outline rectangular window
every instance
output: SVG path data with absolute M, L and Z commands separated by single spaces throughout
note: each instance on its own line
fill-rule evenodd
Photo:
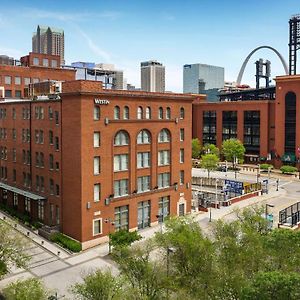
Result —
M 59 112 L 57 111 L 55 111 L 55 124 L 58 125 L 59 125 Z
M 25 76 L 24 81 L 24 85 L 27 86 L 31 83 L 31 79 L 30 78 L 26 78 Z
M 114 171 L 121 171 L 128 170 L 128 154 L 122 154 L 120 155 L 115 155 L 114 158 Z
M 57 184 L 56 183 L 55 190 L 55 195 L 58 196 L 60 195 L 60 186 Z
M 10 85 L 11 83 L 11 76 L 5 76 L 4 79 L 5 77 L 5 81 L 4 81 L 6 85 Z
M 114 217 L 115 223 L 115 230 L 117 231 L 121 229 L 128 230 L 129 226 L 129 207 L 128 205 L 126 206 L 116 207 L 115 210 L 115 219 Z
M 145 228 L 150 226 L 150 201 L 144 201 L 138 203 L 138 229 L 140 229 Z
M 141 176 L 143 177 L 138 177 L 137 182 L 137 190 L 138 192 L 142 192 L 149 191 L 150 189 L 150 176 Z
M 44 178 L 42 175 L 40 178 L 40 187 L 42 192 L 44 192 Z
M 170 185 L 170 173 L 160 173 L 162 174 L 158 174 L 158 187 L 161 188 L 169 187 Z
M 39 66 L 39 58 L 38 57 L 34 57 L 33 60 L 33 64 L 37 66 L 38 64 Z
M 180 149 L 180 163 L 184 163 L 184 149 Z
M 16 110 L 14 107 L 12 110 L 12 117 L 15 121 L 16 117 Z
M 53 68 L 57 68 L 57 60 L 53 60 L 52 58 L 51 63 L 51 67 Z
M 30 213 L 30 208 L 31 210 L 30 203 L 30 198 L 26 197 L 25 198 L 25 211 L 29 213 Z
M 13 169 L 13 182 L 16 182 L 16 171 L 17 170 Z
M 97 220 L 93 220 L 93 236 L 97 235 L 102 233 L 102 219 L 95 219 Z
M 15 193 L 13 195 L 13 206 L 17 207 L 18 205 L 18 195 L 19 194 Z
M 5 97 L 8 98 L 12 98 L 12 90 L 5 90 Z
M 158 165 L 160 166 L 169 165 L 170 163 L 170 151 L 168 150 L 163 150 L 158 152 Z
M 180 172 L 180 185 L 183 185 L 184 183 L 184 172 L 182 169 Z
M 39 143 L 42 144 L 44 143 L 44 134 L 43 130 L 40 130 L 39 133 Z
M 114 196 L 117 197 L 124 196 L 128 195 L 128 179 L 121 179 L 123 180 L 118 180 L 114 181 Z
M 49 132 L 49 144 L 52 145 L 53 145 L 54 139 L 53 132 L 51 129 Z
M 21 98 L 21 90 L 15 90 L 15 98 Z
M 100 120 L 100 107 L 98 106 L 94 106 L 94 120 Z
M 38 219 L 42 221 L 44 220 L 44 202 L 40 200 L 38 200 Z
M 100 158 L 101 157 L 97 156 L 95 157 L 94 158 L 94 175 L 98 175 L 99 174 L 101 169 L 100 168 Z
M 15 78 L 15 85 L 21 85 L 21 77 L 17 76 Z
M 53 118 L 53 110 L 50 106 L 48 109 L 49 120 L 52 120 Z
M 169 209 L 170 203 L 170 196 L 167 196 L 159 198 L 159 210 L 158 215 L 160 216 L 159 218 L 159 222 L 163 222 L 165 219 L 170 213 L 170 207 Z
M 49 60 L 47 58 L 43 58 L 43 65 L 44 67 L 48 67 L 49 65 Z
M 16 149 L 14 147 L 12 152 L 13 158 L 13 162 L 16 162 L 16 155 L 17 157 L 16 153 Z
M 16 140 L 17 134 L 15 127 L 14 129 L 13 127 L 12 132 L 12 136 L 13 140 Z
M 180 131 L 180 141 L 184 141 L 184 128 L 181 128 Z
M 100 132 L 94 132 L 94 147 L 100 147 Z
M 55 137 L 55 150 L 58 151 L 59 149 L 59 137 Z
M 49 182 L 49 186 L 50 194 L 53 195 L 54 195 L 54 183 L 53 179 L 50 179 Z
M 141 152 L 137 154 L 137 168 L 146 168 L 150 167 L 150 152 Z
M 52 170 L 54 169 L 54 158 L 52 154 L 50 154 L 49 157 L 49 169 Z
M 33 78 L 33 83 L 36 84 L 34 83 L 39 83 L 40 81 L 40 79 L 38 78 Z
M 94 202 L 99 202 L 100 200 L 101 187 L 99 183 L 95 184 L 94 185 Z

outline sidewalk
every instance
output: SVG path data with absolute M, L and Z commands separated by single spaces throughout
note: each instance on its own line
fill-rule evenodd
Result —
M 26 227 L 21 223 L 20 223 L 7 214 L 0 211 L 0 218 L 13 227 L 13 228 L 32 241 L 45 249 L 55 255 L 57 255 L 61 258 L 66 258 L 70 257 L 70 254 L 61 247 L 47 240 L 40 236 L 35 232 L 33 230 Z

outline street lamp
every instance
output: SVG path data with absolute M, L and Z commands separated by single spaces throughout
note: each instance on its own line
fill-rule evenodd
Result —
M 217 188 L 218 188 L 217 184 L 219 180 L 216 178 L 215 183 L 215 202 L 218 208 L 218 201 Z
M 227 164 L 227 160 L 225 160 L 225 176 L 227 180 L 227 172 L 228 168 Z
M 109 225 L 115 225 L 114 219 L 113 221 L 111 218 L 108 218 L 103 221 L 107 224 L 108 224 L 109 232 L 109 254 L 111 254 L 111 240 L 110 236 L 111 230 L 111 226 Z

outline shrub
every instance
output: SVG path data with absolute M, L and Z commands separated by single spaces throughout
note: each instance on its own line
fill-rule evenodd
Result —
M 281 167 L 280 170 L 283 174 L 288 173 L 294 173 L 298 171 L 299 170 L 295 167 L 287 165 L 285 165 Z
M 55 233 L 50 236 L 51 241 L 52 241 L 67 249 L 72 251 L 73 252 L 80 252 L 81 250 L 81 244 L 77 241 L 76 241 L 61 233 Z
M 274 169 L 272 168 L 274 168 L 272 164 L 270 164 L 264 163 L 266 164 L 261 164 L 260 167 L 261 170 L 268 170 L 268 168 Z
M 109 236 L 111 245 L 115 247 L 121 247 L 130 246 L 133 242 L 141 239 L 142 238 L 141 235 L 138 234 L 137 231 L 130 232 L 126 230 L 119 230 L 119 231 L 112 233 Z

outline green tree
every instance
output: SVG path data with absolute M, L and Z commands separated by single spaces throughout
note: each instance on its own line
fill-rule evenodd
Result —
M 10 284 L 6 287 L 4 288 L 2 292 L 6 300 L 46 300 L 49 293 L 45 288 L 41 281 L 35 278 L 29 278 L 31 279 L 23 280 L 19 280 Z
M 150 257 L 151 252 L 154 251 L 154 244 L 150 241 L 143 245 L 136 245 L 130 248 L 124 247 L 118 252 L 114 252 L 114 258 L 118 265 L 121 273 L 127 281 L 128 286 L 126 292 L 127 299 L 134 300 L 146 299 L 149 300 L 157 300 L 164 299 L 166 292 L 166 275 L 165 269 L 160 260 L 151 260 Z
M 10 265 L 14 265 L 18 267 L 18 268 L 22 268 L 26 267 L 29 257 L 26 253 L 27 241 L 25 238 L 18 233 L 11 227 L 4 222 L 5 221 L 0 220 L 0 277 L 4 275 L 8 272 Z
M 205 154 L 201 156 L 201 167 L 207 170 L 208 174 L 208 179 L 211 171 L 216 169 L 219 162 L 219 158 L 214 154 Z
M 113 276 L 109 270 L 105 271 L 98 270 L 88 275 L 83 279 L 83 283 L 78 283 L 71 287 L 71 291 L 77 299 L 84 300 L 119 300 L 123 299 L 123 292 L 122 287 L 123 283 L 122 278 Z
M 143 237 L 136 231 L 129 232 L 128 230 L 119 230 L 109 235 L 110 239 L 110 242 L 113 247 L 125 247 L 129 246 L 134 242 L 139 240 Z
M 193 140 L 192 138 L 192 158 L 196 159 L 199 158 L 201 150 L 201 144 L 198 138 L 194 138 Z
M 250 284 L 242 290 L 241 300 L 284 300 L 282 299 L 296 300 L 300 299 L 300 273 L 284 273 L 275 271 L 273 272 L 258 272 L 254 277 Z
M 233 167 L 235 167 L 235 160 L 237 160 L 241 162 L 243 161 L 245 152 L 245 148 L 241 142 L 237 139 L 231 138 L 233 139 L 224 140 L 222 144 L 222 152 L 224 156 L 227 161 L 231 161 L 233 163 Z
M 203 153 L 206 154 L 214 154 L 219 157 L 220 153 L 218 146 L 217 148 L 216 145 L 212 144 L 205 144 L 202 150 Z

